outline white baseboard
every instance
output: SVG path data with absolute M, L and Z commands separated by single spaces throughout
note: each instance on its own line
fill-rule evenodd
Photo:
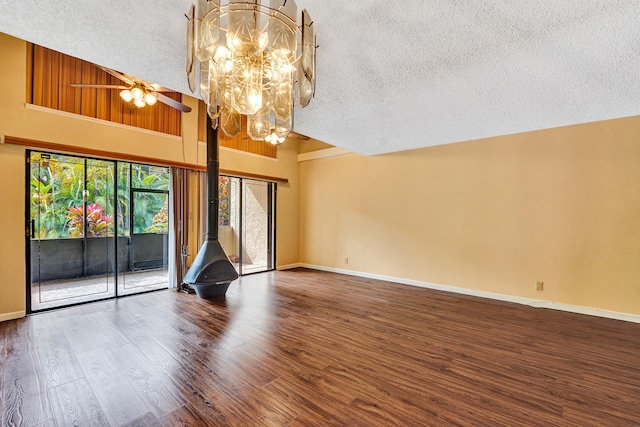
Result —
M 611 311 L 595 308 L 559 303 L 548 301 L 538 301 L 529 305 L 535 308 L 545 308 L 557 310 L 606 318 L 636 323 L 640 323 L 640 315 Z
M 8 313 L 4 313 L 0 314 L 0 322 L 17 319 L 22 318 L 26 316 L 26 311 L 22 310 L 24 311 L 20 311 Z
M 600 309 L 553 302 L 489 292 L 457 287 L 430 283 L 395 277 L 321 266 L 301 263 L 297 266 L 306 268 L 324 271 L 391 282 L 461 294 L 527 305 L 536 308 L 544 308 L 619 320 L 636 323 L 640 323 L 640 315 L 610 311 Z
M 302 266 L 302 265 L 298 263 L 294 263 L 294 264 L 283 265 L 279 266 L 276 267 L 276 270 L 281 271 L 281 270 L 285 270 L 297 268 Z

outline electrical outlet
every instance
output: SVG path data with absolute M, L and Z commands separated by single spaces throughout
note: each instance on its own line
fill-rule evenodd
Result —
M 536 284 L 536 291 L 543 291 L 544 285 L 545 284 L 541 281 L 537 281 Z
M 347 257 L 344 258 L 344 263 L 347 264 L 349 263 L 349 258 Z

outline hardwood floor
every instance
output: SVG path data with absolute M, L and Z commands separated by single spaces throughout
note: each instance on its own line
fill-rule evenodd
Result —
M 20 320 L 0 323 L 1 401 L 2 426 L 324 426 L 450 426 L 613 426 L 640 425 L 640 324 L 547 310 L 366 279 L 301 269 L 242 277 L 232 284 L 224 300 L 206 300 L 172 291 L 162 291 L 39 314 Z

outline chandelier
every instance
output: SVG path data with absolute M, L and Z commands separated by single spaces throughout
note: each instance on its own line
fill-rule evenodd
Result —
M 293 129 L 294 101 L 296 94 L 301 107 L 307 106 L 315 92 L 315 56 L 316 42 L 311 19 L 306 9 L 301 12 L 301 26 L 297 24 L 297 6 L 294 0 L 254 0 L 242 1 L 198 0 L 197 6 L 192 5 L 189 16 L 187 44 L 187 75 L 191 91 L 195 92 L 198 78 L 200 96 L 207 106 L 207 111 L 215 127 L 219 126 L 226 135 L 234 137 L 241 133 L 241 115 L 247 115 L 247 135 L 254 140 L 264 140 L 276 145 L 281 144 Z

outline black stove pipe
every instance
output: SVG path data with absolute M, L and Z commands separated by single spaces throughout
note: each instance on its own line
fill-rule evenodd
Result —
M 207 113 L 207 120 L 206 124 L 207 130 L 207 210 L 206 233 L 206 241 L 218 240 L 219 200 L 219 155 L 218 132 L 212 126 L 211 119 Z
M 183 278 L 183 283 L 188 285 L 195 290 L 196 294 L 201 298 L 207 298 L 224 296 L 231 282 L 239 277 L 237 272 L 228 258 L 218 240 L 219 178 L 219 160 L 218 133 L 211 125 L 211 120 L 207 115 L 207 200 L 206 239 L 199 251 L 193 263 Z

